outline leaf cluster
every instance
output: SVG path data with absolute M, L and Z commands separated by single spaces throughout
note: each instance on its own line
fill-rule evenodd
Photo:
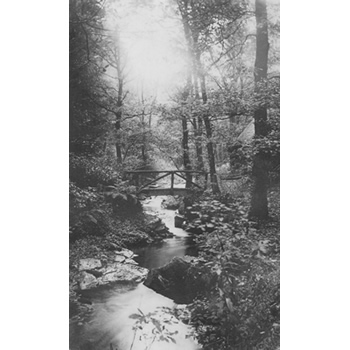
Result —
M 146 314 L 141 311 L 143 310 L 137 309 L 138 313 L 131 314 L 128 318 L 134 319 L 135 323 L 133 327 L 134 335 L 140 332 L 139 339 L 144 341 L 146 345 L 146 349 L 150 349 L 152 345 L 155 341 L 163 341 L 167 343 L 171 342 L 176 344 L 176 340 L 174 339 L 174 335 L 178 334 L 178 330 L 171 331 L 171 326 L 179 323 L 173 312 L 170 308 L 162 307 L 153 312 L 150 312 Z
M 254 349 L 260 346 L 267 350 L 275 347 L 279 340 L 279 263 L 276 257 L 275 240 L 265 234 L 264 230 L 256 229 L 255 224 L 246 220 L 248 208 L 243 202 L 225 204 L 212 200 L 197 206 L 197 215 L 201 215 L 201 219 L 209 213 L 220 220 L 214 219 L 215 229 L 210 232 L 206 229 L 203 234 L 197 236 L 197 240 L 200 245 L 200 257 L 206 261 L 207 274 L 214 273 L 218 276 L 205 297 L 194 302 L 191 306 L 192 317 L 191 321 L 197 331 L 199 340 L 205 349 Z M 227 223 L 219 219 L 227 214 L 229 208 L 233 215 Z
M 107 185 L 117 181 L 117 182 L 121 182 L 120 172 L 117 172 L 115 167 L 113 167 L 113 163 L 108 159 L 104 157 L 98 157 L 86 155 L 76 155 L 72 153 L 70 155 L 70 165 L 69 163 L 70 171 L 70 180 L 76 184 L 77 186 L 82 188 L 89 187 L 97 187 L 100 185 Z
M 185 212 L 185 216 L 189 223 L 185 227 L 186 230 L 197 232 L 195 233 L 211 232 L 218 229 L 227 229 L 232 230 L 233 233 L 239 232 L 242 228 L 241 226 L 243 223 L 247 223 L 247 219 L 243 217 L 245 213 L 243 212 L 244 207 L 239 203 L 223 203 L 218 200 L 209 199 L 193 203 L 192 205 L 187 207 Z

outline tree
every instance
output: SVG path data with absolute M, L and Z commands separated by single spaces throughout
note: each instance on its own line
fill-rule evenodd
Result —
M 258 96 L 262 94 L 266 88 L 267 84 L 268 50 L 269 50 L 267 12 L 266 0 L 256 0 L 255 3 L 256 29 L 256 56 L 254 76 L 255 80 L 255 92 Z M 253 184 L 250 213 L 249 212 L 250 217 L 255 217 L 259 219 L 266 219 L 268 216 L 268 207 L 267 194 L 268 184 L 267 157 L 265 153 L 258 149 L 254 155 L 252 172 L 254 184 Z M 255 138 L 263 137 L 267 135 L 268 131 L 267 122 L 267 109 L 265 103 L 258 103 L 254 110 L 255 132 Z
M 69 122 L 69 144 L 71 152 L 82 153 L 91 153 L 98 152 L 103 144 L 103 138 L 109 126 L 108 114 L 88 97 L 96 93 L 98 86 L 102 80 L 103 68 L 100 61 L 99 54 L 105 42 L 104 37 L 105 31 L 103 27 L 104 10 L 98 1 L 94 0 L 83 1 L 77 0 L 70 0 L 69 35 L 69 57 L 70 61 L 69 82 L 69 111 L 70 115 Z
M 189 72 L 188 83 L 192 85 L 192 78 L 193 80 L 193 86 L 191 86 L 191 90 L 195 92 L 195 98 L 199 97 L 198 81 L 199 82 L 203 105 L 207 103 L 207 95 L 204 70 L 201 64 L 201 50 L 198 43 L 202 31 L 205 31 L 210 22 L 210 17 L 206 16 L 206 22 L 199 14 L 203 14 L 200 2 L 184 0 L 182 1 L 178 1 L 178 7 L 181 17 L 184 29 L 185 38 L 188 50 L 188 54 L 190 62 L 189 65 L 193 70 Z M 193 124 L 195 132 L 195 140 L 198 164 L 200 168 L 204 168 L 201 143 L 201 137 L 203 120 L 205 126 L 207 141 L 207 150 L 209 162 L 209 168 L 211 184 L 213 193 L 220 193 L 215 166 L 215 157 L 212 136 L 212 126 L 208 114 L 204 112 L 204 114 L 198 118 L 198 124 L 195 116 L 194 118 Z

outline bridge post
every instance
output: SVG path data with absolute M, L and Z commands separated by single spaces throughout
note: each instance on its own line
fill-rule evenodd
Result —
M 139 187 L 139 174 L 136 174 L 135 183 L 136 189 L 140 188 Z
M 170 191 L 172 196 L 174 192 L 173 188 L 174 190 L 174 172 L 171 172 L 171 190 Z

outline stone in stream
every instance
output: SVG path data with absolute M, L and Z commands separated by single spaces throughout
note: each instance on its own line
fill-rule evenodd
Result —
M 179 209 L 180 205 L 182 201 L 182 198 L 177 196 L 176 197 L 172 196 L 168 196 L 162 201 L 161 206 L 162 208 L 171 210 L 175 210 Z
M 123 262 L 126 264 L 129 264 L 138 265 L 138 264 L 135 260 L 131 259 L 127 258 L 129 259 L 127 259 Z
M 90 258 L 86 259 L 81 259 L 79 262 L 79 271 L 75 278 L 74 287 L 82 290 L 87 290 L 102 285 L 104 285 L 115 282 L 135 282 L 139 283 L 145 280 L 148 273 L 148 269 L 140 267 L 131 257 L 135 255 L 131 250 L 124 249 L 116 253 L 115 262 L 106 262 L 104 267 L 99 259 L 94 259 Z
M 130 250 L 123 248 L 121 250 L 117 250 L 114 252 L 118 255 L 116 256 L 122 256 L 126 258 L 131 258 L 135 256 L 135 254 Z
M 86 258 L 88 259 L 80 259 L 79 264 L 79 271 L 91 270 L 102 267 L 102 264 L 100 260 L 98 259 L 90 258 Z
M 116 263 L 108 267 L 99 282 L 101 285 L 109 283 L 118 281 L 129 282 L 140 282 L 144 280 L 148 274 L 148 270 L 139 266 L 131 264 L 126 264 Z
M 145 228 L 146 230 L 149 234 L 151 236 L 155 239 L 169 238 L 174 236 L 169 230 L 161 219 L 157 216 L 146 213 L 145 216 L 146 221 Z
M 144 284 L 144 285 L 165 296 L 173 300 L 179 304 L 185 304 L 193 302 L 195 298 L 209 289 L 213 285 L 214 281 L 217 276 L 207 271 L 204 272 L 205 267 L 201 264 L 199 259 L 192 257 L 187 256 L 183 257 L 174 257 L 167 265 L 150 271 Z
M 162 222 L 162 220 L 158 217 L 156 215 L 148 214 L 150 213 L 146 213 L 144 214 L 145 220 L 145 225 L 148 230 L 155 230 Z
M 125 261 L 126 259 L 127 258 L 123 255 L 116 255 L 116 256 L 114 260 L 116 262 L 120 262 L 120 263 Z
M 79 289 L 84 290 L 92 288 L 97 286 L 98 284 L 98 279 L 94 276 L 92 274 L 85 272 L 87 271 L 82 271 L 78 277 L 78 283 Z
M 182 226 L 186 219 L 183 216 L 176 214 L 174 218 L 174 226 L 177 228 L 182 228 Z

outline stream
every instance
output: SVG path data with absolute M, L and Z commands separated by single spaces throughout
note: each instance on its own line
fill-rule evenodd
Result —
M 134 285 L 126 283 L 122 283 L 109 287 L 99 287 L 87 292 L 87 295 L 92 304 L 80 319 L 70 321 L 70 350 L 182 350 L 193 350 L 199 348 L 192 337 L 186 338 L 187 334 L 191 331 L 190 327 L 172 318 L 171 314 L 167 313 L 166 308 L 172 308 L 175 304 L 172 300 L 161 295 L 146 287 L 142 284 Z M 181 229 L 174 227 L 174 221 L 175 211 L 161 208 L 161 203 L 165 197 L 159 196 L 143 201 L 144 212 L 157 215 L 175 236 L 159 243 L 132 250 L 139 256 L 134 259 L 142 266 L 149 269 L 164 266 L 174 257 L 188 255 L 197 256 L 197 251 L 194 241 L 188 233 Z M 162 334 L 170 334 L 173 339 L 170 341 L 160 340 L 158 336 L 154 335 L 155 326 L 152 322 L 142 325 L 143 329 L 132 330 L 136 320 L 128 316 L 140 313 L 139 309 L 144 314 L 156 312 L 153 317 L 166 327 Z M 164 320 L 169 321 L 164 324 Z
M 192 236 L 181 228 L 176 228 L 174 225 L 175 210 L 169 210 L 161 208 L 161 203 L 167 197 L 163 196 L 159 196 L 146 200 L 143 204 L 145 212 L 155 215 L 160 218 L 175 236 L 171 238 L 166 239 L 162 242 L 150 245 L 149 246 L 132 250 L 139 256 L 134 259 L 139 263 L 140 266 L 150 269 L 157 268 L 166 265 L 173 258 L 177 256 L 180 257 L 186 255 L 197 256 L 197 248 Z

